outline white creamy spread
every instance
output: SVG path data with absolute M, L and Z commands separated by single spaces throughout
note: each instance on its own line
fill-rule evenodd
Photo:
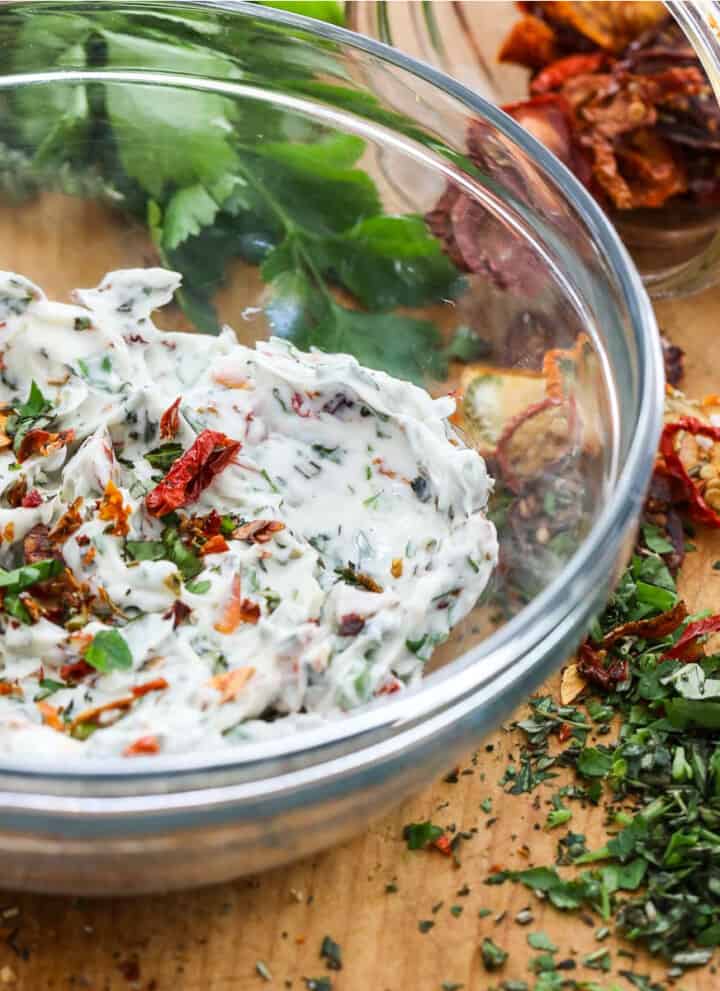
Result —
M 153 310 L 171 300 L 181 278 L 168 270 L 150 269 L 112 272 L 97 289 L 76 291 L 77 306 L 50 302 L 38 288 L 20 276 L 0 272 L 1 415 L 0 473 L 0 750 L 49 758 L 211 750 L 312 725 L 416 681 L 433 649 L 474 606 L 497 560 L 496 530 L 483 514 L 491 484 L 482 457 L 462 444 L 446 420 L 455 407 L 452 398 L 433 399 L 421 388 L 360 366 L 352 356 L 301 352 L 278 338 L 247 349 L 228 328 L 218 337 L 160 332 L 149 319 Z M 161 483 L 168 473 L 176 477 L 201 444 L 210 461 L 195 463 L 193 497 L 168 516 Z M 51 568 L 50 578 L 27 568 Z

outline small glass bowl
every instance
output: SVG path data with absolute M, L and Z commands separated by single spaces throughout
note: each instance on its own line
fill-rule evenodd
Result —
M 437 775 L 497 723 L 574 649 L 626 562 L 658 441 L 662 406 L 662 365 L 657 330 L 647 296 L 622 244 L 592 198 L 542 146 L 495 107 L 445 75 L 372 40 L 314 21 L 240 2 L 32 2 L 2 5 L 0 39 L 5 73 L 0 77 L 3 141 L 48 139 L 75 166 L 48 170 L 42 155 L 27 185 L 7 190 L 0 205 L 0 265 L 36 280 L 52 298 L 66 299 L 72 288 L 97 284 L 107 269 L 153 265 L 169 248 L 148 234 L 148 219 L 156 224 L 159 175 L 184 187 L 198 180 L 174 167 L 176 148 L 186 166 L 188 148 L 255 147 L 272 137 L 303 155 L 350 137 L 364 185 L 373 180 L 385 216 L 409 212 L 427 222 L 463 271 L 451 295 L 413 307 L 368 298 L 364 308 L 430 322 L 433 332 L 409 347 L 418 376 L 437 395 L 457 387 L 474 398 L 463 428 L 490 456 L 508 423 L 542 428 L 544 421 L 516 415 L 540 396 L 564 404 L 567 443 L 543 464 L 540 481 L 553 500 L 525 491 L 523 479 L 496 512 L 503 558 L 494 588 L 447 641 L 424 682 L 313 730 L 215 752 L 45 764 L 32 757 L 0 757 L 0 850 L 5 868 L 0 886 L 91 894 L 136 892 L 204 884 L 263 869 L 342 840 Z M 210 301 L 246 344 L 295 327 L 272 321 L 266 305 L 276 288 L 262 281 L 257 267 L 269 246 L 221 209 L 184 286 L 190 302 L 204 296 L 220 257 L 214 236 L 233 237 L 234 253 Z M 514 430 L 513 472 L 521 471 L 524 452 L 545 452 L 545 432 Z M 160 325 L 192 330 L 208 316 L 186 299 L 184 308 L 158 317 Z M 572 539 L 552 545 L 558 493 L 573 512 Z M 405 340 L 400 322 L 391 337 L 379 338 L 374 361 L 381 367 Z M 531 495 L 549 517 L 544 525 L 528 529 L 519 496 Z M 291 206 L 323 209 L 323 189 L 315 177 Z M 464 154 L 469 126 L 485 157 L 486 169 L 473 168 Z M 447 347 L 470 338 L 476 351 L 471 362 L 459 363 Z M 401 273 L 407 263 L 402 242 L 389 246 L 389 265 Z M 107 115 L 124 126 L 126 146 L 117 149 Z M 84 127 L 86 100 L 97 114 L 89 131 Z M 220 59 L 197 58 L 196 46 L 208 46 Z M 20 29 L 29 32 L 20 50 L 9 44 Z M 114 45 L 113 65 L 106 65 L 103 45 Z M 65 125 L 58 143 L 47 122 Z M 358 342 L 352 336 L 340 345 L 353 351 Z

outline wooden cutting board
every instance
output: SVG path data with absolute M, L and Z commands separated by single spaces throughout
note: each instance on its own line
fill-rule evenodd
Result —
M 0 894 L 0 987 L 29 991 L 111 991 L 241 991 L 267 988 L 305 990 L 304 978 L 331 976 L 335 991 L 441 991 L 443 982 L 462 984 L 466 991 L 483 991 L 503 979 L 532 980 L 526 965 L 532 954 L 525 937 L 530 930 L 543 929 L 561 949 L 560 957 L 576 957 L 579 967 L 568 976 L 628 987 L 623 980 L 581 967 L 580 959 L 600 946 L 593 936 L 597 925 L 544 907 L 518 886 L 487 887 L 482 883 L 494 864 L 518 868 L 552 861 L 557 836 L 542 831 L 549 791 L 539 790 L 539 802 L 531 796 L 507 796 L 497 783 L 518 741 L 511 733 L 498 732 L 464 761 L 457 784 L 439 782 L 348 844 L 272 874 L 185 894 L 111 901 Z M 130 237 L 93 239 L 91 250 L 81 233 L 94 227 L 90 208 L 78 204 L 76 225 L 63 213 L 61 235 L 49 239 L 46 256 L 39 257 L 31 216 L 10 224 L 13 236 L 0 242 L 0 268 L 14 268 L 38 280 L 51 294 L 84 281 L 88 274 L 137 261 L 137 242 Z M 662 329 L 688 352 L 685 390 L 692 395 L 720 391 L 720 289 L 688 300 L 664 302 L 657 308 Z M 710 567 L 720 556 L 720 532 L 698 535 L 698 550 L 688 556 L 681 583 L 692 610 L 720 608 L 720 573 Z M 408 853 L 401 836 L 404 823 L 426 819 L 479 832 L 463 847 L 460 867 L 438 853 Z M 510 952 L 510 960 L 497 976 L 484 972 L 478 946 L 485 935 Z M 572 829 L 586 834 L 591 848 L 603 837 L 601 809 L 582 811 L 573 806 Z M 634 962 L 616 955 L 619 945 L 611 939 L 602 944 L 612 952 L 614 966 L 660 977 L 664 972 L 641 955 Z M 342 946 L 344 969 L 329 973 L 319 956 L 321 942 L 327 934 Z M 680 980 L 683 991 L 720 987 L 720 977 L 706 970 Z M 513 917 L 529 904 L 535 920 L 525 929 Z M 270 984 L 256 971 L 260 960 L 273 977 Z M 433 929 L 421 934 L 419 920 L 433 920 Z M 0 229 L 6 232 L 11 219 L 0 210 Z M 493 803 L 489 814 L 480 807 L 487 798 Z M 488 908 L 492 914 L 480 919 L 479 910 Z

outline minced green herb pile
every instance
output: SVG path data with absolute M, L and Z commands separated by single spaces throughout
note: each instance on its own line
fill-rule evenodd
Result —
M 600 849 L 586 850 L 584 836 L 569 831 L 558 843 L 557 864 L 518 871 L 500 871 L 487 879 L 487 883 L 519 882 L 564 911 L 594 911 L 624 938 L 669 961 L 669 977 L 679 977 L 685 968 L 708 963 L 720 941 L 720 655 L 703 656 L 695 663 L 663 658 L 695 617 L 690 617 L 671 634 L 658 639 L 624 638 L 613 651 L 627 662 L 627 677 L 608 691 L 588 687 L 577 704 L 563 706 L 548 695 L 532 699 L 528 716 L 516 724 L 526 740 L 518 767 L 512 764 L 503 780 L 507 790 L 516 794 L 531 792 L 542 782 L 554 777 L 559 767 L 573 770 L 574 784 L 557 789 L 552 798 L 546 826 L 559 827 L 571 822 L 573 801 L 604 804 L 609 837 Z M 646 528 L 642 540 L 611 601 L 592 633 L 597 641 L 615 627 L 670 611 L 678 602 L 675 583 L 661 556 L 672 549 L 653 528 Z

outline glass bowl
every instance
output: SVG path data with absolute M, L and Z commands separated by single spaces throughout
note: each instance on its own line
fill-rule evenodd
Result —
M 513 24 L 522 14 L 512 0 L 475 0 L 455 3 L 433 2 L 351 2 L 346 5 L 348 25 L 443 70 L 487 99 L 501 105 L 527 100 L 529 72 L 522 67 L 498 62 L 498 53 Z M 665 207 L 649 209 L 613 210 L 608 212 L 638 267 L 650 294 L 655 298 L 689 294 L 713 285 L 720 279 L 720 209 L 715 205 L 689 203 L 675 197 Z M 720 48 L 717 25 L 720 20 L 720 4 L 715 0 L 670 0 L 665 4 L 698 55 L 716 96 L 720 98 Z
M 89 894 L 128 893 L 210 883 L 274 866 L 342 840 L 448 768 L 566 658 L 600 608 L 627 559 L 659 436 L 663 391 L 659 338 L 647 296 L 623 246 L 599 208 L 565 168 L 513 121 L 459 83 L 377 42 L 302 17 L 235 2 L 33 2 L 4 4 L 0 12 L 2 135 L 6 163 L 0 209 L 0 266 L 33 278 L 52 298 L 67 299 L 73 287 L 94 285 L 112 268 L 172 263 L 186 274 L 180 304 L 157 318 L 161 326 L 207 332 L 226 319 L 246 344 L 274 333 L 333 349 L 285 286 L 264 282 L 258 265 L 289 230 L 331 240 L 369 221 L 403 232 L 327 267 L 327 292 L 352 316 L 340 346 L 379 366 L 423 382 L 434 394 L 457 391 L 460 430 L 487 455 L 498 479 L 492 507 L 503 559 L 492 587 L 436 654 L 422 684 L 369 703 L 318 728 L 213 752 L 48 764 L 29 754 L 0 757 L 2 887 Z M 258 225 L 236 183 L 224 184 L 227 155 L 283 204 L 274 225 Z M 217 206 L 197 218 L 201 233 L 170 237 L 171 197 L 203 185 L 213 188 Z M 463 154 L 470 122 L 482 169 Z

